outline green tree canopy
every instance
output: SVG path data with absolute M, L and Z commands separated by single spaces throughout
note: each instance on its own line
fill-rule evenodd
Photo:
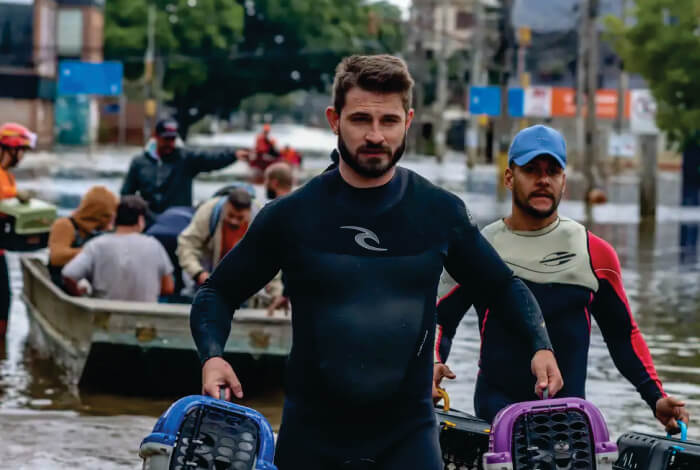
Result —
M 184 128 L 207 113 L 226 114 L 237 107 L 243 98 L 259 93 L 285 94 L 296 89 L 325 89 L 330 85 L 335 67 L 342 56 L 352 53 L 399 52 L 402 41 L 399 9 L 386 2 L 369 2 L 362 0 L 156 0 L 158 16 L 156 31 L 157 54 L 165 63 L 164 89 L 170 93 L 180 121 Z M 143 57 L 146 46 L 147 5 L 145 1 L 123 0 L 109 0 L 106 7 L 105 54 L 108 59 L 125 61 L 126 77 L 137 78 L 143 73 Z
M 608 31 L 617 53 L 622 57 L 627 70 L 640 74 L 647 82 L 658 104 L 657 117 L 658 126 L 668 133 L 672 141 L 683 146 L 698 138 L 700 127 L 700 46 L 700 0 L 637 0 L 633 13 L 636 22 L 631 26 L 625 26 L 620 19 L 611 17 L 606 19 Z

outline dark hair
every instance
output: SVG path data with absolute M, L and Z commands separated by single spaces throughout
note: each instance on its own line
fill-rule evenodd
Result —
M 291 188 L 293 185 L 293 173 L 290 165 L 284 162 L 276 162 L 267 167 L 264 174 L 268 179 L 277 181 L 280 185 L 286 188 Z
M 147 204 L 140 196 L 134 195 L 126 195 L 121 197 L 121 199 L 117 208 L 116 215 L 115 225 L 120 226 L 132 226 L 137 224 L 140 216 L 145 216 L 147 211 Z
M 386 54 L 380 55 L 354 55 L 344 58 L 337 67 L 333 85 L 333 104 L 336 112 L 340 113 L 345 104 L 346 93 L 352 88 L 357 86 L 366 91 L 382 93 L 400 93 L 405 112 L 410 109 L 414 82 L 409 72 L 406 64 L 402 59 Z
M 227 195 L 227 200 L 232 206 L 238 210 L 250 209 L 252 205 L 252 198 L 250 194 L 247 190 L 240 188 L 235 188 Z

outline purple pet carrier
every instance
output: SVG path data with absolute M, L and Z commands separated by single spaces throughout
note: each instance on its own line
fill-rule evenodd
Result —
M 616 443 L 610 440 L 607 426 L 600 411 L 589 402 L 578 398 L 562 398 L 518 403 L 509 406 L 498 413 L 492 426 L 489 444 L 489 452 L 483 456 L 484 470 L 544 470 L 583 469 L 610 470 L 618 455 Z

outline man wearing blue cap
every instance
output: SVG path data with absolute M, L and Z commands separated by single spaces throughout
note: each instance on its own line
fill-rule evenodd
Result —
M 592 314 L 600 328 L 616 366 L 635 387 L 661 423 L 671 432 L 678 432 L 676 418 L 688 422 L 688 414 L 682 402 L 665 394 L 654 367 L 650 353 L 632 316 L 623 285 L 619 260 L 610 244 L 588 231 L 581 224 L 559 215 L 557 210 L 566 186 L 566 144 L 560 132 L 543 125 L 535 125 L 516 134 L 509 151 L 509 166 L 505 171 L 505 186 L 512 191 L 512 211 L 510 215 L 485 227 L 481 232 L 517 276 L 522 279 L 533 293 L 540 305 L 564 380 L 564 386 L 557 396 L 585 397 L 585 384 Z M 488 306 L 475 304 L 482 337 L 480 369 L 475 392 L 474 405 L 477 416 L 492 421 L 500 409 L 515 402 L 537 399 L 531 386 L 527 356 L 522 354 L 523 343 L 519 332 L 489 313 Z M 438 302 L 438 326 L 435 355 L 438 360 L 434 368 L 436 385 L 445 377 L 454 377 L 445 364 L 457 326 L 472 303 L 464 288 L 457 286 Z

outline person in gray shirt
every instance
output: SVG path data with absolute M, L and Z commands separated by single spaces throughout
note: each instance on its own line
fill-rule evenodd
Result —
M 114 233 L 103 235 L 92 240 L 85 245 L 81 253 L 63 268 L 62 273 L 67 290 L 74 295 L 86 295 L 86 289 L 77 284 L 84 278 L 91 284 L 94 297 L 105 299 L 130 301 L 157 302 L 159 295 L 169 295 L 173 293 L 174 285 L 172 276 L 173 266 L 164 248 L 155 238 L 141 233 L 146 225 L 145 219 L 147 208 L 146 202 L 140 196 L 123 196 L 117 210 L 115 223 L 116 229 Z

